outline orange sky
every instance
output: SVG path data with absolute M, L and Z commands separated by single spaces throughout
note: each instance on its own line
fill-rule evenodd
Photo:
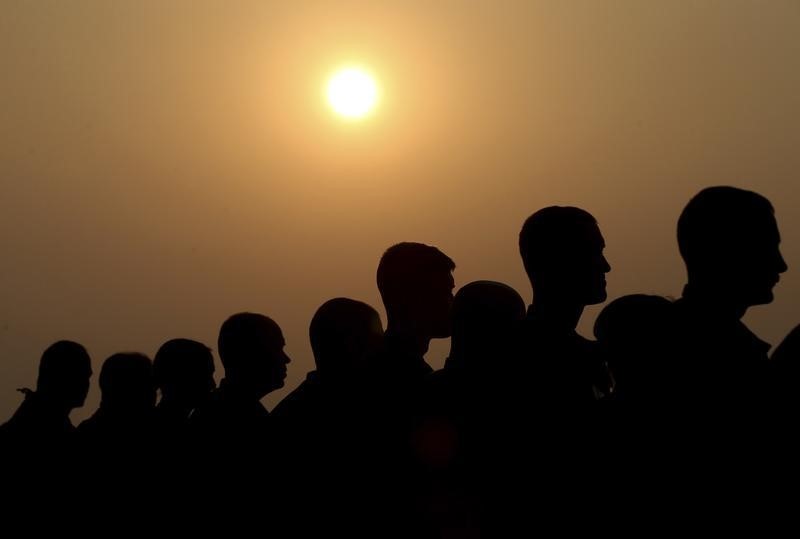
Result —
M 293 388 L 312 365 L 306 327 L 316 307 L 331 296 L 350 296 L 380 306 L 373 273 L 384 248 L 403 239 L 437 245 L 457 262 L 456 285 L 479 279 L 503 280 L 531 299 L 515 244 L 524 217 L 551 203 L 580 205 L 597 216 L 608 245 L 610 297 L 641 291 L 679 296 L 684 277 L 674 236 L 676 218 L 688 198 L 705 185 L 726 183 L 756 190 L 772 199 L 784 239 L 783 250 L 790 269 L 776 290 L 776 303 L 752 310 L 746 320 L 764 338 L 775 343 L 800 320 L 800 196 L 797 179 L 800 168 L 800 5 L 795 1 L 714 1 L 386 2 L 36 1 L 8 0 L 0 14 L 0 248 L 0 421 L 11 414 L 21 398 L 13 389 L 34 384 L 38 358 L 49 342 L 66 337 L 86 344 L 96 369 L 111 352 L 136 349 L 152 356 L 163 341 L 173 337 L 195 338 L 214 346 L 219 324 L 234 311 L 253 310 L 270 315 L 283 327 L 292 362 L 286 390 Z M 345 124 L 330 115 L 320 91 L 332 68 L 350 61 L 365 63 L 380 77 L 383 93 L 380 110 L 365 124 Z M 86 407 L 72 414 L 77 421 L 93 411 L 100 395 L 94 386 Z M 448 343 L 434 344 L 429 362 L 441 366 Z M 599 309 L 592 308 L 581 327 L 588 328 Z M 269 407 L 286 391 L 267 397 Z

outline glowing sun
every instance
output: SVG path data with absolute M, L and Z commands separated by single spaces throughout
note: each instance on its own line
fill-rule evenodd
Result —
M 353 120 L 364 118 L 374 109 L 378 99 L 378 88 L 374 78 L 364 70 L 356 68 L 345 68 L 336 72 L 328 82 L 326 91 L 327 99 L 334 112 L 344 118 Z

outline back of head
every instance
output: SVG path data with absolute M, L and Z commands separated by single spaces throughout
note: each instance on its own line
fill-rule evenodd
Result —
M 139 353 L 116 353 L 105 360 L 101 369 L 99 380 L 102 398 L 101 407 L 118 414 L 131 415 L 137 415 L 145 413 L 154 407 L 156 395 L 151 362 L 147 356 Z
M 202 343 L 187 339 L 172 339 L 161 346 L 155 356 L 153 364 L 153 372 L 156 385 L 160 390 L 163 398 L 181 401 L 190 406 L 197 406 L 202 399 L 214 388 L 214 366 L 213 357 L 210 349 Z
M 405 242 L 391 246 L 383 255 L 377 268 L 377 284 L 389 318 L 389 327 L 395 319 L 416 317 L 421 324 L 429 327 L 435 337 L 449 337 L 449 311 L 452 300 L 453 279 L 451 274 L 455 267 L 453 260 L 436 248 L 421 243 Z
M 574 207 L 550 206 L 537 211 L 526 220 L 519 235 L 519 250 L 526 271 L 537 293 L 552 291 L 560 294 L 569 293 L 575 296 L 575 301 L 587 304 L 598 303 L 605 300 L 605 273 L 611 269 L 603 255 L 605 244 L 595 218 L 585 210 Z
M 89 389 L 89 380 L 92 374 L 90 357 L 83 346 L 75 342 L 63 340 L 54 343 L 45 350 L 40 360 L 37 384 L 37 390 L 41 395 L 58 401 L 68 408 L 79 407 L 83 405 Z
M 764 197 L 754 192 L 727 186 L 717 186 L 704 189 L 692 198 L 680 215 L 677 228 L 679 248 L 688 270 L 690 283 L 699 282 L 728 290 L 733 294 L 741 295 L 744 303 L 750 305 L 772 301 L 772 288 L 786 267 L 778 247 L 780 238 L 771 203 Z
M 672 303 L 667 299 L 661 296 L 641 294 L 632 294 L 618 298 L 606 305 L 596 319 L 594 327 L 594 334 L 596 339 L 604 343 L 614 343 L 639 342 L 652 336 L 660 331 L 669 322 L 672 311 Z
M 255 393 L 262 396 L 269 392 L 282 386 L 286 373 L 286 364 L 290 361 L 283 351 L 285 343 L 281 330 L 277 323 L 263 314 L 243 312 L 232 315 L 226 320 L 221 327 L 218 339 L 218 351 L 225 370 L 225 377 L 228 382 L 234 382 L 240 387 L 247 387 Z
M 629 395 L 635 390 L 640 396 L 649 391 L 655 395 L 661 386 L 669 383 L 665 377 L 678 367 L 668 365 L 670 346 L 673 340 L 672 320 L 673 312 L 673 303 L 662 296 L 639 294 L 632 294 L 615 299 L 605 307 L 597 317 L 594 327 L 594 335 L 605 351 L 605 357 L 617 382 L 617 392 L 623 391 Z
M 492 281 L 475 281 L 464 286 L 455 295 L 452 312 L 453 324 L 453 332 L 451 344 L 451 358 L 458 360 L 471 360 L 473 355 L 477 360 L 488 360 L 487 354 L 491 354 L 504 346 L 517 324 L 525 315 L 525 304 L 521 296 L 511 287 L 503 283 Z
M 365 303 L 347 298 L 334 298 L 324 303 L 316 312 L 311 322 L 309 330 L 310 341 L 317 367 L 320 372 L 343 375 L 352 374 L 362 368 L 369 357 L 379 348 L 383 332 L 380 316 L 376 310 Z

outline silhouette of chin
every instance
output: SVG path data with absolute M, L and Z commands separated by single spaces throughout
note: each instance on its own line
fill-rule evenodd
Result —
M 774 287 L 778 284 L 779 280 L 778 276 L 759 279 L 751 279 L 748 286 L 743 291 L 742 297 L 746 298 L 748 305 L 759 305 L 768 304 L 774 301 Z
M 607 291 L 604 282 L 603 285 L 598 287 L 591 291 L 588 296 L 587 305 L 592 305 L 602 303 L 606 301 L 607 297 Z
M 587 303 L 587 305 L 594 305 L 604 303 L 607 299 L 607 295 L 606 293 L 602 293 L 595 296 L 590 299 Z
M 755 291 L 750 295 L 750 299 L 749 303 L 752 305 L 762 305 L 772 303 L 774 300 L 774 294 L 771 287 L 767 289 Z

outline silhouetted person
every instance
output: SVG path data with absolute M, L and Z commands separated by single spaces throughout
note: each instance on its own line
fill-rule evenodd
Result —
M 673 315 L 672 302 L 661 296 L 633 294 L 618 298 L 607 305 L 597 317 L 594 327 L 594 334 L 602 349 L 614 379 L 613 399 L 631 405 L 631 410 L 638 406 L 669 402 L 671 382 L 675 378 L 673 359 L 667 352 L 670 342 L 664 342 L 669 336 Z
M 673 466 L 680 451 L 671 449 L 676 439 L 665 419 L 671 417 L 676 379 L 683 374 L 675 363 L 671 347 L 675 337 L 673 332 L 674 304 L 664 297 L 641 294 L 633 294 L 618 298 L 607 305 L 596 318 L 594 333 L 613 374 L 614 390 L 598 419 L 598 441 L 592 451 L 608 470 L 606 483 L 614 488 L 615 494 L 606 500 L 614 513 L 623 513 L 640 502 L 643 494 L 659 488 L 670 471 L 659 477 L 653 473 Z
M 427 390 L 428 406 L 433 406 L 435 411 L 449 415 L 458 422 L 469 421 L 481 410 L 503 382 L 509 358 L 505 357 L 508 343 L 525 314 L 525 305 L 520 295 L 511 287 L 495 281 L 476 281 L 463 286 L 455 296 L 452 309 L 452 335 L 450 352 L 443 370 L 432 373 Z
M 101 400 L 99 408 L 91 417 L 80 424 L 78 430 L 81 437 L 87 444 L 117 444 L 130 448 L 130 444 L 143 446 L 151 442 L 156 394 L 151 361 L 146 355 L 138 353 L 116 353 L 106 359 L 102 366 L 99 377 Z
M 417 403 L 426 377 L 432 370 L 424 358 L 431 339 L 449 337 L 451 332 L 450 310 L 452 305 L 454 282 L 452 274 L 455 263 L 437 248 L 419 243 L 400 243 L 388 248 L 380 260 L 377 271 L 377 283 L 387 314 L 387 327 L 381 346 L 372 363 L 368 379 L 366 411 L 374 433 L 372 444 L 372 488 L 380 494 L 368 501 L 380 504 L 369 509 L 382 516 L 379 520 L 404 523 L 405 528 L 393 530 L 399 536 L 419 535 L 420 531 L 413 506 L 415 502 L 413 479 L 409 469 L 413 461 L 410 443 Z
M 59 527 L 84 508 L 85 499 L 80 488 L 86 480 L 86 466 L 82 466 L 80 447 L 76 444 L 77 437 L 69 416 L 71 410 L 83 406 L 92 372 L 90 358 L 83 346 L 72 341 L 58 341 L 45 350 L 40 360 L 36 391 L 24 389 L 25 399 L 11 419 L 0 428 L 0 461 L 3 469 L 2 481 L 7 494 L 4 498 L 3 523 L 6 528 L 14 529 L 18 518 L 20 527 L 28 526 L 37 519 L 60 523 Z
M 456 264 L 437 248 L 422 244 L 406 242 L 394 245 L 385 252 L 380 261 L 377 272 L 377 285 L 387 313 L 387 324 L 379 368 L 392 379 L 390 383 L 400 385 L 417 384 L 433 369 L 423 360 L 431 339 L 449 337 L 451 332 L 450 310 L 453 298 L 454 281 L 452 274 Z
M 210 397 L 211 392 L 216 386 L 213 376 L 214 372 L 214 363 L 211 350 L 203 344 L 189 339 L 173 339 L 163 344 L 155 355 L 153 369 L 156 386 L 160 391 L 161 397 L 156 409 L 156 420 L 159 430 L 165 434 L 177 434 L 185 429 L 190 414 Z
M 369 439 L 375 426 L 364 420 L 364 408 L 370 406 L 364 390 L 365 375 L 369 360 L 380 346 L 384 329 L 377 311 L 367 304 L 347 298 L 336 298 L 326 302 L 317 310 L 310 323 L 309 334 L 316 367 L 301 384 L 277 405 L 272 413 L 281 444 L 287 448 L 281 464 L 289 469 L 292 480 L 282 495 L 290 499 L 289 505 L 300 507 L 315 518 L 300 518 L 295 521 L 294 530 L 300 536 L 321 532 L 331 535 L 335 529 L 352 536 L 364 520 L 364 498 L 371 496 L 363 486 Z M 349 495 L 341 497 L 342 485 L 347 485 Z
M 768 355 L 770 346 L 749 330 L 741 320 L 751 306 L 772 303 L 774 287 L 787 267 L 779 249 L 780 237 L 772 206 L 766 198 L 754 192 L 727 186 L 705 188 L 690 200 L 680 215 L 677 226 L 678 245 L 687 269 L 687 281 L 681 298 L 674 303 L 674 325 L 660 342 L 674 342 L 669 351 L 677 374 L 670 393 L 671 413 L 665 417 L 664 435 L 653 457 L 663 464 L 659 491 L 682 490 L 682 505 L 693 504 L 704 511 L 710 498 L 730 508 L 725 500 L 747 500 L 749 511 L 753 493 L 773 490 L 771 485 L 753 485 L 753 481 L 779 477 L 786 469 L 772 470 L 782 444 L 775 439 L 772 376 Z M 670 518 L 681 517 L 678 512 L 670 510 Z
M 68 416 L 73 409 L 83 406 L 89 389 L 89 381 L 92 374 L 90 357 L 84 347 L 77 343 L 69 341 L 58 341 L 45 350 L 40 360 L 36 391 L 25 389 L 21 390 L 25 395 L 25 399 L 11 419 L 0 428 L 0 439 L 10 443 L 26 444 L 32 442 L 59 443 L 74 432 L 74 428 Z
M 261 314 L 244 312 L 233 315 L 224 322 L 220 330 L 218 341 L 218 351 L 226 375 L 207 403 L 196 410 L 190 423 L 203 434 L 224 445 L 251 442 L 257 445 L 265 442 L 269 435 L 270 420 L 269 413 L 260 401 L 267 394 L 283 386 L 290 360 L 284 351 L 285 341 L 280 327 L 271 319 Z
M 603 253 L 605 242 L 596 221 L 592 215 L 579 208 L 553 206 L 537 211 L 526 220 L 519 236 L 519 247 L 524 266 L 533 288 L 533 302 L 529 308 L 519 336 L 519 360 L 524 363 L 520 367 L 530 375 L 524 382 L 544 406 L 558 412 L 567 408 L 582 407 L 610 392 L 608 373 L 595 343 L 577 334 L 576 328 L 585 306 L 601 303 L 606 299 L 606 274 L 611 269 Z
M 306 380 L 279 403 L 273 411 L 275 419 L 288 424 L 293 430 L 297 428 L 316 431 L 345 414 L 352 414 L 354 410 L 341 410 L 342 405 L 347 408 L 365 404 L 356 400 L 368 365 L 368 360 L 373 357 L 381 345 L 383 329 L 378 312 L 370 306 L 362 302 L 346 298 L 335 298 L 324 303 L 317 311 L 311 321 L 309 333 L 316 369 L 308 373 Z
M 729 410 L 732 405 L 752 404 L 763 400 L 767 392 L 767 363 L 769 346 L 750 331 L 740 320 L 750 306 L 770 303 L 773 299 L 773 288 L 787 267 L 779 249 L 780 237 L 772 205 L 765 197 L 750 191 L 723 186 L 704 189 L 691 200 L 680 215 L 677 228 L 679 248 L 686 265 L 688 280 L 681 298 L 675 303 L 678 341 L 675 356 L 684 373 L 674 397 L 681 403 Z
M 206 403 L 196 409 L 189 419 L 190 434 L 205 462 L 216 460 L 221 463 L 220 472 L 207 477 L 193 496 L 197 506 L 222 515 L 226 533 L 235 534 L 257 526 L 262 530 L 265 525 L 265 510 L 269 510 L 268 529 L 273 532 L 277 520 L 284 518 L 291 505 L 277 505 L 286 490 L 286 458 L 280 452 L 280 443 L 269 412 L 260 401 L 269 393 L 283 386 L 290 360 L 284 350 L 285 340 L 278 324 L 263 314 L 244 312 L 230 316 L 221 326 L 218 339 L 218 353 L 226 375 Z M 214 493 L 210 498 L 204 492 Z
M 579 335 L 576 328 L 585 307 L 606 301 L 606 275 L 610 267 L 603 253 L 605 243 L 595 218 L 580 208 L 552 206 L 537 211 L 526 220 L 519 235 L 520 254 L 533 290 L 533 301 L 514 337 L 503 390 L 496 392 L 496 423 L 483 460 L 487 463 L 484 492 L 499 494 L 486 497 L 490 537 L 513 534 L 530 535 L 529 526 L 537 524 L 537 519 L 526 518 L 531 508 L 510 493 L 516 484 L 527 485 L 541 501 L 536 507 L 538 518 L 548 518 L 569 506 L 569 513 L 581 513 L 595 501 L 594 485 L 603 483 L 596 475 L 602 464 L 597 455 L 598 435 L 596 431 L 597 400 L 610 392 L 610 378 L 598 344 Z
M 81 461 L 74 466 L 82 473 L 80 485 L 88 498 L 86 502 L 99 513 L 110 519 L 122 518 L 143 488 L 151 488 L 153 480 L 152 466 L 155 447 L 153 418 L 156 396 L 151 360 L 145 355 L 138 353 L 116 353 L 107 358 L 102 365 L 99 376 L 101 400 L 98 410 L 78 426 L 77 437 L 81 451 Z
M 422 417 L 412 439 L 415 453 L 423 472 L 418 488 L 423 489 L 424 512 L 443 536 L 462 536 L 476 533 L 480 528 L 480 495 L 496 495 L 479 491 L 479 473 L 493 469 L 493 462 L 484 461 L 484 447 L 497 441 L 492 427 L 504 410 L 496 405 L 497 395 L 506 387 L 507 346 L 525 313 L 525 303 L 517 292 L 505 284 L 493 281 L 476 281 L 463 286 L 455 296 L 452 307 L 452 333 L 450 353 L 443 369 L 430 374 L 422 404 Z

